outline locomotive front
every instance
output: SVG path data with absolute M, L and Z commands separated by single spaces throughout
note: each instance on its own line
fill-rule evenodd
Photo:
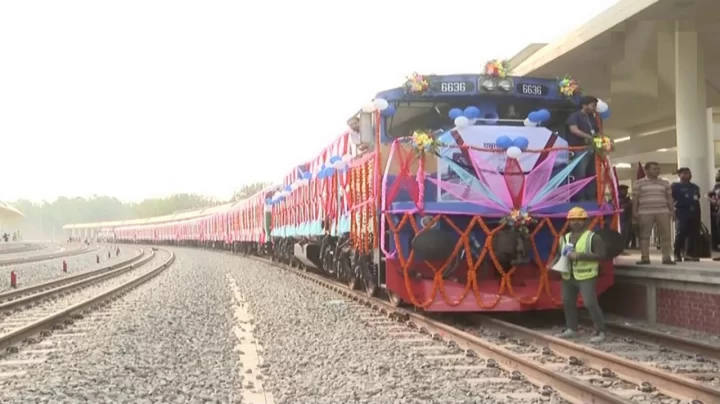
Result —
M 616 179 L 608 157 L 608 139 L 588 146 L 569 147 L 565 137 L 567 116 L 577 110 L 578 93 L 566 90 L 562 81 L 496 75 L 421 76 L 426 85 L 417 87 L 418 76 L 411 77 L 406 88 L 379 93 L 377 97 L 388 101 L 389 107 L 379 114 L 379 135 L 383 175 L 380 188 L 379 255 L 378 283 L 384 285 L 392 302 L 405 302 L 428 311 L 519 311 L 556 308 L 560 303 L 560 274 L 548 269 L 557 251 L 560 236 L 566 231 L 567 213 L 574 207 L 582 207 L 590 216 L 590 226 L 613 246 L 618 245 L 619 217 Z M 612 248 L 611 255 L 601 265 L 598 293 L 606 291 L 613 283 L 613 259 L 622 249 Z M 587 176 L 576 179 L 573 175 L 583 158 L 590 158 L 593 164 Z M 602 128 L 602 117 L 597 115 L 598 123 Z

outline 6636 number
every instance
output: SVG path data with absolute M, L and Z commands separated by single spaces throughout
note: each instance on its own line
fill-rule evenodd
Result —
M 440 86 L 440 91 L 443 92 L 466 92 L 467 90 L 467 86 L 465 82 L 443 82 Z

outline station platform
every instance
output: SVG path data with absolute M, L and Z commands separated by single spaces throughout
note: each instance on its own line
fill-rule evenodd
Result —
M 608 312 L 631 318 L 720 335 L 720 262 L 709 259 L 703 259 L 699 262 L 680 262 L 675 265 L 662 265 L 660 253 L 651 254 L 651 265 L 637 265 L 640 255 L 631 251 L 629 255 L 617 257 L 615 261 L 615 284 L 601 296 L 602 307 Z

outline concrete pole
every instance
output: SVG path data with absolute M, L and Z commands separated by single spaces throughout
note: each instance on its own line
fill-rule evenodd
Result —
M 706 92 L 706 84 L 702 44 L 699 42 L 697 33 L 691 23 L 684 21 L 675 21 L 675 30 L 676 127 L 678 167 L 689 167 L 693 174 L 693 182 L 699 186 L 703 195 L 713 186 L 714 170 L 714 154 L 713 139 L 708 130 L 707 119 Z M 710 229 L 710 209 L 707 203 L 702 203 L 702 222 Z

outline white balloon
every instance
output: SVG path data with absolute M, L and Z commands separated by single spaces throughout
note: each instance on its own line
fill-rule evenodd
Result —
M 387 100 L 380 98 L 376 99 L 375 99 L 373 103 L 376 109 L 381 111 L 387 109 L 389 106 L 389 104 Z
M 522 154 L 522 150 L 515 146 L 511 146 L 513 147 L 508 148 L 506 152 L 508 157 L 511 158 L 515 159 L 519 158 Z
M 598 100 L 596 110 L 598 113 L 602 113 L 606 112 L 609 108 L 608 104 L 601 100 Z
M 342 160 L 339 160 L 334 163 L 333 162 L 333 167 L 338 170 L 341 170 L 345 168 L 347 164 L 347 163 Z
M 366 113 L 371 113 L 375 111 L 375 106 L 373 102 L 366 104 L 362 107 L 362 111 Z
M 454 122 L 455 126 L 459 128 L 463 128 L 469 126 L 470 123 L 468 118 L 464 116 L 460 116 L 456 118 L 455 118 Z
M 524 125 L 527 127 L 533 127 L 537 126 L 537 123 L 530 121 L 529 118 L 526 118 L 524 121 Z
M 349 163 L 353 160 L 353 156 L 351 154 L 347 154 L 343 156 L 342 157 L 342 161 L 346 162 L 344 163 Z
M 293 191 L 299 188 L 300 185 L 299 182 L 294 182 L 291 186 L 291 188 Z

